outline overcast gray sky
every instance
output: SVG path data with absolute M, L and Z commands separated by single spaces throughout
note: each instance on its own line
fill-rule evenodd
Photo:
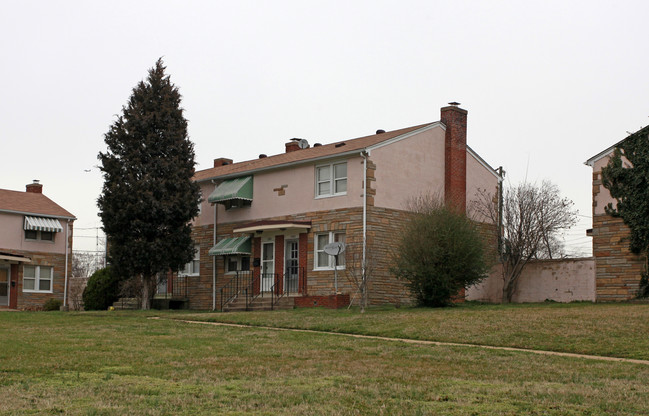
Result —
M 439 120 L 439 108 L 454 100 L 468 110 L 468 144 L 494 167 L 503 166 L 510 183 L 548 179 L 559 185 L 563 195 L 573 200 L 580 212 L 580 222 L 565 239 L 572 253 L 590 254 L 590 240 L 584 233 L 591 225 L 591 170 L 582 162 L 649 123 L 649 57 L 647 53 L 649 2 L 643 1 L 331 1 L 18 1 L 0 0 L 1 78 L 4 84 L 0 97 L 0 188 L 20 190 L 34 179 L 41 179 L 45 194 L 77 216 L 75 249 L 94 249 L 93 228 L 100 226 L 95 203 L 103 181 L 96 167 L 98 151 L 106 149 L 102 138 L 137 84 L 162 55 L 172 80 L 181 91 L 191 139 L 194 143 L 199 170 L 210 167 L 214 158 L 227 157 L 240 161 L 282 152 L 286 141 L 294 136 L 325 143 Z

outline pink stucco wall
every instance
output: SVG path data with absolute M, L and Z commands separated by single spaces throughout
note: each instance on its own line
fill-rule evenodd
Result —
M 595 260 L 591 258 L 579 258 L 577 259 L 542 260 L 528 263 L 521 276 L 513 298 L 513 302 L 541 302 L 548 300 L 559 302 L 584 301 L 595 301 Z M 501 302 L 503 282 L 499 266 L 496 266 L 489 277 L 482 282 L 467 289 L 467 299 L 488 302 Z
M 605 214 L 605 207 L 611 202 L 615 207 L 616 201 L 610 195 L 609 191 L 603 185 L 599 185 L 597 190 L 594 190 L 593 197 L 593 211 L 594 215 Z M 601 172 L 602 168 L 608 164 L 609 160 L 609 156 L 605 156 L 597 161 L 593 164 L 593 174 L 598 173 L 598 179 L 601 180 Z
M 226 223 L 244 221 L 252 221 L 267 218 L 309 212 L 356 207 L 362 206 L 362 186 L 363 170 L 362 159 L 359 155 L 347 159 L 347 195 L 315 198 L 315 166 L 346 160 L 340 159 L 274 170 L 255 174 L 253 180 L 253 202 L 251 206 L 245 208 L 226 210 L 223 205 L 217 203 L 218 211 L 218 223 Z M 208 202 L 204 201 L 202 205 L 202 214 L 195 220 L 194 225 L 205 225 L 213 223 L 214 209 Z M 206 201 L 216 186 L 205 181 L 201 186 L 203 197 Z M 283 195 L 277 190 L 285 184 Z
M 373 201 L 376 207 L 405 210 L 408 200 L 421 195 L 444 196 L 445 130 L 440 124 L 425 131 L 391 144 L 372 149 L 369 158 L 376 165 L 375 180 L 370 182 L 370 186 L 377 191 Z M 268 171 L 255 174 L 253 182 L 253 202 L 250 208 L 226 210 L 222 205 L 218 205 L 218 223 L 250 221 L 279 216 L 334 209 L 342 209 L 362 206 L 363 160 L 359 155 L 347 159 L 347 195 L 322 198 L 315 198 L 315 166 L 328 162 L 315 163 Z M 485 189 L 494 193 L 498 184 L 496 176 L 467 151 L 467 206 L 474 200 L 478 189 Z M 206 201 L 215 188 L 211 182 L 202 182 L 201 187 L 203 197 L 202 212 L 193 224 L 199 226 L 213 223 L 214 207 Z M 283 195 L 277 190 L 284 186 Z
M 40 241 L 29 241 L 24 239 L 24 216 L 16 214 L 0 213 L 0 249 L 10 249 L 26 251 L 52 253 L 65 253 L 65 233 L 67 225 L 67 220 L 59 220 L 64 230 L 59 233 L 55 233 L 55 237 L 54 242 Z
M 493 171 L 485 166 L 475 157 L 469 152 L 467 152 L 467 173 L 466 196 L 467 215 L 477 221 L 484 222 L 491 222 L 491 219 L 478 214 L 477 210 L 473 208 L 475 204 L 483 203 L 479 196 L 479 191 L 486 191 L 487 195 L 497 196 L 498 180 Z
M 372 186 L 376 188 L 375 206 L 384 208 L 405 209 L 408 199 L 423 195 L 434 195 L 443 198 L 444 190 L 444 170 L 445 160 L 444 149 L 445 131 L 443 127 L 439 126 L 393 144 L 372 150 L 370 157 L 376 165 L 376 182 Z

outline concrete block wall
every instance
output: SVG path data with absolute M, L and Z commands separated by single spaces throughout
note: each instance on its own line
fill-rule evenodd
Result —
M 595 260 L 591 258 L 578 258 L 574 259 L 538 260 L 528 263 L 519 279 L 518 285 L 513 297 L 512 302 L 542 302 L 548 300 L 559 302 L 584 301 L 595 301 Z M 502 301 L 503 280 L 500 265 L 496 265 L 492 270 L 488 278 L 478 284 L 467 289 L 467 299 L 472 300 L 497 303 Z

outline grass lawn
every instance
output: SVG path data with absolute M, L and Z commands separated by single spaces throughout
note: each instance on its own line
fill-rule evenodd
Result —
M 365 414 L 403 415 L 432 414 L 469 415 L 628 415 L 649 414 L 649 366 L 460 347 L 425 346 L 331 335 L 185 324 L 171 319 L 147 320 L 154 313 L 129 312 L 73 313 L 50 312 L 29 313 L 0 312 L 0 415 L 33 414 L 110 415 L 203 415 L 226 414 L 346 415 Z M 595 353 L 597 343 L 625 347 L 627 357 L 647 358 L 627 345 L 639 341 L 646 347 L 648 305 L 525 305 L 504 307 L 464 306 L 447 310 L 391 309 L 372 310 L 363 316 L 349 311 L 302 310 L 249 314 L 163 314 L 169 318 L 227 319 L 267 324 L 277 320 L 283 325 L 439 340 L 459 336 L 477 343 L 508 344 L 516 340 L 497 337 L 508 329 L 534 334 L 523 341 L 525 346 L 542 349 L 546 345 L 557 345 L 543 338 L 585 336 L 588 353 Z M 596 322 L 583 322 L 564 335 L 565 327 L 550 328 L 573 315 L 608 321 L 626 321 L 604 332 Z M 570 351 L 579 340 L 574 340 L 563 350 Z M 488 329 L 476 329 L 489 322 Z M 628 342 L 616 340 L 621 334 Z M 453 332 L 468 332 L 461 336 Z
M 440 309 L 412 308 L 371 308 L 362 316 L 357 309 L 326 310 L 321 308 L 300 309 L 289 311 L 203 314 L 182 318 L 208 321 L 307 329 L 402 338 L 523 348 L 649 360 L 649 304 L 596 304 L 583 302 L 566 304 L 556 303 L 497 305 L 467 303 L 456 307 Z

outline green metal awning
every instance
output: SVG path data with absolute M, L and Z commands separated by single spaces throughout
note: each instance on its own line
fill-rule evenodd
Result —
M 61 225 L 59 220 L 53 218 L 37 217 L 25 216 L 24 226 L 24 230 L 30 230 L 52 232 L 62 232 L 63 229 Z
M 226 238 L 220 241 L 213 247 L 209 251 L 209 255 L 214 256 L 231 255 L 238 254 L 242 254 L 251 255 L 251 240 L 249 236 L 244 237 L 240 237 Z
M 247 176 L 245 177 L 237 178 L 224 181 L 216 187 L 216 188 L 208 198 L 208 202 L 213 203 L 221 203 L 227 201 L 236 199 L 241 200 L 252 201 L 253 195 L 253 176 Z

